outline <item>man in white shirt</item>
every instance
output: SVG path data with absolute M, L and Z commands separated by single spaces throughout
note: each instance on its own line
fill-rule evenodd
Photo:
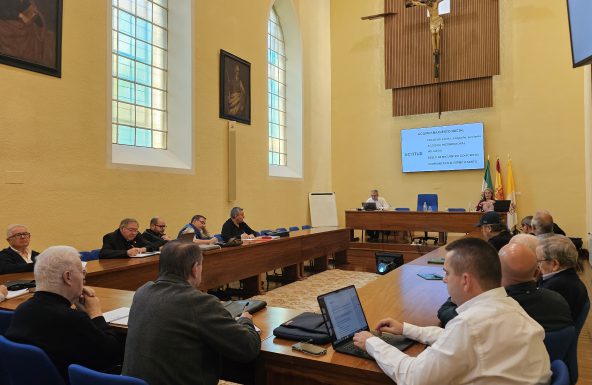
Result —
M 365 202 L 372 202 L 376 204 L 376 210 L 385 210 L 391 207 L 383 197 L 379 196 L 378 190 L 374 189 L 371 192 L 371 196 Z M 376 230 L 367 230 L 368 240 L 372 242 L 378 241 L 380 231 Z
M 356 346 L 366 350 L 377 362 L 383 371 L 399 385 L 414 384 L 548 384 L 551 377 L 549 357 L 543 342 L 544 330 L 538 323 L 531 319 L 515 300 L 507 296 L 505 289 L 501 286 L 501 268 L 499 258 L 494 248 L 485 241 L 475 238 L 463 238 L 448 245 L 444 266 L 445 282 L 453 302 L 459 304 L 457 311 L 459 315 L 448 323 L 444 329 L 437 327 L 420 327 L 388 318 L 380 321 L 376 330 L 402 335 L 428 345 L 426 349 L 416 357 L 411 357 L 367 332 L 357 333 L 354 338 Z

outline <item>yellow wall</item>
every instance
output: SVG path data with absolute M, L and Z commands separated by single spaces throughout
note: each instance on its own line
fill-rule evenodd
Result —
M 175 233 L 194 213 L 206 214 L 211 232 L 218 232 L 234 204 L 245 207 L 246 221 L 256 229 L 309 223 L 307 192 L 331 189 L 330 144 L 330 88 L 329 1 L 293 1 L 302 32 L 304 107 L 304 178 L 297 180 L 270 178 L 267 173 L 267 82 L 266 47 L 267 20 L 272 1 L 207 0 L 194 2 L 195 75 L 194 94 L 195 174 L 188 175 L 146 170 L 116 169 L 108 166 L 108 132 L 110 120 L 108 98 L 109 17 L 107 0 L 64 0 L 62 79 L 0 65 L 0 165 L 1 227 L 13 223 L 26 223 L 33 234 L 32 247 L 39 251 L 52 244 L 70 244 L 81 249 L 100 247 L 103 234 L 116 228 L 120 219 L 126 216 L 136 217 L 144 228 L 152 215 L 161 215 L 169 222 L 169 233 Z M 218 56 L 221 48 L 251 62 L 252 98 L 252 122 L 251 126 L 238 124 L 237 155 L 237 202 L 227 202 L 227 121 L 218 118 Z M 6 183 L 21 178 L 8 171 L 22 171 L 23 184 Z
M 516 185 L 519 216 L 528 215 L 539 209 L 548 209 L 567 234 L 584 236 L 586 229 L 584 146 L 584 74 L 582 69 L 572 69 L 568 26 L 565 2 L 550 0 L 500 0 L 501 74 L 494 77 L 494 102 L 492 108 L 443 113 L 441 120 L 434 114 L 392 118 L 391 92 L 384 89 L 384 24 L 381 20 L 361 21 L 359 17 L 383 12 L 384 2 L 380 0 L 358 1 L 333 1 L 331 8 L 332 57 L 332 132 L 333 180 L 338 199 L 338 212 L 356 206 L 369 195 L 369 189 L 378 188 L 391 205 L 402 207 L 416 207 L 416 193 L 438 193 L 441 209 L 449 207 L 468 207 L 469 203 L 475 204 L 479 195 L 483 171 L 444 172 L 405 174 L 401 172 L 400 129 L 483 121 L 485 129 L 485 152 L 492 157 L 492 167 L 496 156 L 500 157 L 505 184 L 507 156 L 511 154 Z

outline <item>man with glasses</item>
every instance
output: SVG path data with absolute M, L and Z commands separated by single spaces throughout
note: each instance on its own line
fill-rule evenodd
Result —
M 206 245 L 210 244 L 214 244 L 218 242 L 217 238 L 210 236 L 210 235 L 206 228 L 206 219 L 204 215 L 197 214 L 192 217 L 190 223 L 187 224 L 179 231 L 178 238 L 185 234 L 194 234 L 193 242 L 198 244 L 202 244 Z
M 91 288 L 84 287 L 85 273 L 77 250 L 68 246 L 51 246 L 38 256 L 34 271 L 36 283 L 36 291 L 32 298 L 18 306 L 12 317 L 12 322 L 5 334 L 6 338 L 16 342 L 38 346 L 47 354 L 63 377 L 67 380 L 68 366 L 72 364 L 79 364 L 98 371 L 106 371 L 122 363 L 124 348 L 122 335 L 107 324 L 103 316 L 99 299 Z M 35 370 L 35 366 L 31 366 L 31 370 Z
M 36 258 L 39 253 L 29 248 L 29 246 L 31 235 L 26 226 L 18 224 L 14 224 L 7 227 L 6 235 L 9 247 L 0 251 L 0 274 L 16 273 L 21 272 L 29 272 L 33 271 L 34 263 Z
M 167 225 L 166 223 L 161 217 L 155 217 L 150 220 L 150 228 L 145 230 L 145 231 L 142 235 L 146 241 L 150 242 L 156 248 L 160 248 L 169 241 L 171 240 L 169 236 L 165 234 Z
M 145 240 L 139 232 L 139 225 L 138 221 L 132 218 L 126 218 L 121 221 L 118 229 L 103 236 L 103 244 L 99 254 L 100 259 L 108 259 L 132 257 L 145 252 L 158 250 L 158 247 L 154 247 L 151 243 Z

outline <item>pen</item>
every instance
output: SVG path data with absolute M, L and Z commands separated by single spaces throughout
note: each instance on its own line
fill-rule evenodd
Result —
M 250 303 L 248 302 L 246 302 L 244 306 L 243 311 L 244 312 L 246 311 Z

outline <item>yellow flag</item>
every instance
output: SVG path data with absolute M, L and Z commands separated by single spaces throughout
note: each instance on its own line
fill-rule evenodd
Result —
M 506 194 L 506 199 L 511 201 L 510 210 L 507 215 L 507 224 L 509 229 L 512 230 L 517 224 L 517 208 L 516 203 L 515 184 L 513 175 L 512 164 L 511 159 L 508 159 L 507 175 Z

